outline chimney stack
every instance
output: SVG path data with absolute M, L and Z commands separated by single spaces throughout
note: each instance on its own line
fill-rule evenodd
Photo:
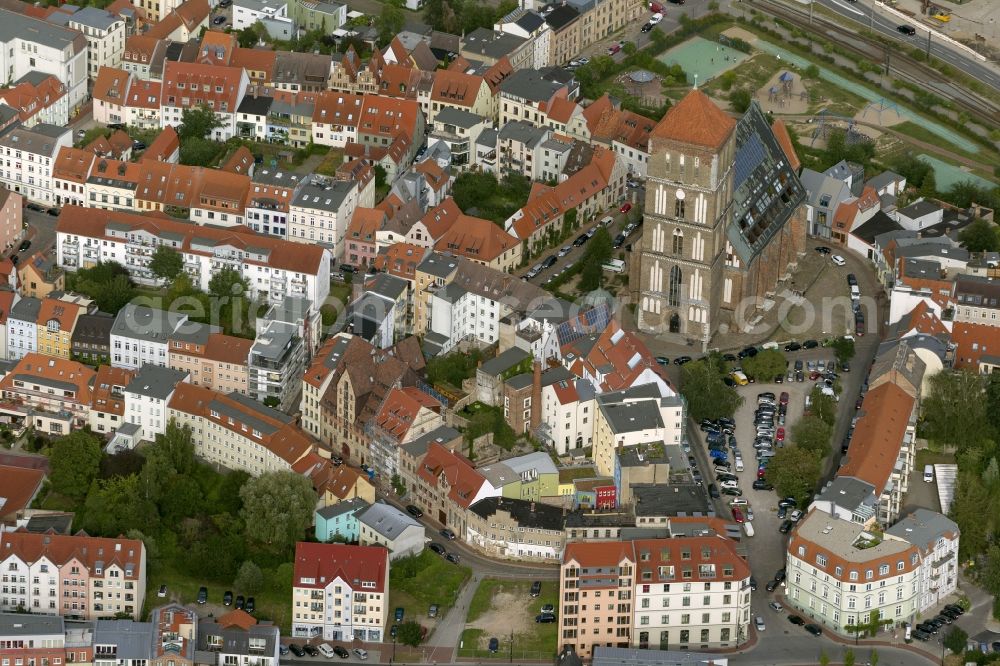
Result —
M 533 362 L 533 377 L 531 398 L 530 421 L 530 430 L 535 431 L 540 424 L 541 392 L 541 362 L 536 358 Z

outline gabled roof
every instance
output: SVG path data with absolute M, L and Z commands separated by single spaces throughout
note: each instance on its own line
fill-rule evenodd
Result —
M 718 148 L 729 138 L 736 126 L 736 121 L 717 106 L 705 93 L 698 89 L 693 89 L 675 105 L 671 107 L 651 133 L 654 137 L 712 148 Z
M 439 237 L 434 246 L 435 250 L 447 252 L 467 257 L 472 260 L 490 263 L 508 251 L 518 246 L 519 241 L 491 221 L 462 214 L 458 216 L 454 224 Z
M 801 163 L 794 149 L 793 143 L 787 127 L 782 119 L 776 118 L 772 124 L 772 129 L 777 140 L 790 164 L 792 170 L 798 172 L 801 167 Z
M 893 472 L 914 405 L 914 398 L 896 384 L 888 383 L 876 387 L 865 396 L 847 457 L 847 463 L 840 468 L 838 475 L 858 478 L 872 484 L 879 495 L 883 492 Z
M 432 486 L 437 487 L 441 477 L 445 478 L 449 489 L 448 494 L 449 499 L 464 509 L 468 508 L 486 482 L 485 478 L 477 471 L 469 460 L 460 454 L 452 452 L 435 442 L 430 444 L 427 454 L 419 464 L 418 476 Z
M 420 410 L 425 408 L 440 414 L 442 407 L 441 403 L 428 394 L 413 387 L 393 388 L 387 396 L 375 418 L 375 424 L 385 433 L 399 442 L 405 439 Z
M 141 541 L 132 539 L 91 537 L 82 531 L 73 536 L 51 533 L 35 534 L 20 529 L 13 532 L 4 533 L 3 539 L 0 543 L 0 561 L 16 555 L 23 562 L 36 562 L 44 558 L 60 567 L 75 561 L 90 569 L 100 566 L 106 571 L 114 566 L 122 570 L 124 579 L 136 580 L 145 575 L 140 569 L 144 547 Z
M 385 593 L 389 566 L 387 549 L 381 546 L 362 546 L 298 542 L 296 548 L 292 587 L 323 589 L 335 580 L 341 579 L 353 590 L 379 594 Z M 361 583 L 370 583 L 363 587 Z
M 45 474 L 43 470 L 30 468 L 0 465 L 0 499 L 4 499 L 0 506 L 0 516 L 8 516 L 16 513 L 27 507 L 41 487 Z

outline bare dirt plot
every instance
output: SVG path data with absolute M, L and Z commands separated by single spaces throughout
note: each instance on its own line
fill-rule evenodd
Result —
M 524 590 L 507 591 L 502 588 L 498 588 L 493 597 L 491 607 L 475 621 L 468 624 L 468 628 L 478 628 L 488 630 L 494 636 L 499 635 L 506 636 L 512 633 L 519 635 L 527 631 L 533 624 L 525 608 Z M 481 647 L 486 648 L 485 641 Z M 487 639 L 485 632 L 482 638 Z

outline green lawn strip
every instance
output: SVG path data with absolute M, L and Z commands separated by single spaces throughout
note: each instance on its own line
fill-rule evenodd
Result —
M 459 590 L 471 575 L 471 570 L 467 567 L 455 565 L 429 550 L 424 550 L 417 558 L 418 575 L 409 576 L 403 567 L 391 568 L 390 573 L 390 601 L 389 618 L 397 606 L 402 605 L 406 611 L 406 617 L 411 617 L 417 621 L 426 615 L 430 604 L 439 604 L 439 617 L 443 616 L 454 604 Z M 404 603 L 396 602 L 397 597 Z
M 956 460 L 954 454 L 937 452 L 930 449 L 921 449 L 916 452 L 914 468 L 922 472 L 924 465 L 943 464 L 955 464 Z
M 488 650 L 478 648 L 481 639 L 485 633 L 483 629 L 467 628 L 462 632 L 459 652 L 459 656 L 463 656 L 472 657 L 489 655 Z
M 974 155 L 947 141 L 938 135 L 932 132 L 922 125 L 912 121 L 905 121 L 890 127 L 893 130 L 920 141 L 930 144 L 979 163 L 987 163 L 1000 161 L 1000 157 L 995 152 L 991 153 L 986 149 Z M 991 178 L 992 174 L 987 173 L 982 175 L 987 178 Z

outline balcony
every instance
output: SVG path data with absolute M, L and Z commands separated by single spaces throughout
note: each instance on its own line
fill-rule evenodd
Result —
M 324 593 L 321 591 L 312 591 L 310 594 L 310 599 L 315 600 L 323 600 L 324 598 Z

